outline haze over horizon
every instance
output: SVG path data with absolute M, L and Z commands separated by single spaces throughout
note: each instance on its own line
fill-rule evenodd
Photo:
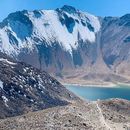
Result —
M 51 1 L 53 0 L 36 0 L 38 1 L 30 0 L 1 0 L 0 7 L 0 21 L 1 21 L 8 16 L 7 15 L 13 12 L 22 10 L 26 9 L 26 10 L 45 9 L 54 9 L 62 7 L 64 5 L 68 5 L 73 6 L 78 9 L 91 13 L 97 16 L 121 16 L 125 14 L 130 13 L 130 7 L 129 9 L 130 1 L 128 0 L 124 0 L 126 1 L 120 0 L 102 0 L 94 2 L 96 1 L 94 0 L 75 0 L 63 0 L 61 1 L 57 0 Z

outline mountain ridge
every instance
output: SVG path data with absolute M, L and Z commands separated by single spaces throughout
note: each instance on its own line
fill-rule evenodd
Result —
M 117 76 L 122 77 L 121 81 L 126 83 L 130 81 L 129 77 L 130 71 L 128 67 L 130 63 L 130 46 L 129 48 L 130 40 L 130 33 L 129 22 L 130 24 L 129 13 L 121 17 L 105 17 L 103 18 L 94 16 L 76 9 L 73 7 L 65 5 L 61 8 L 54 10 L 50 10 L 20 11 L 12 14 L 7 17 L 3 22 L 0 27 L 0 37 L 1 45 L 0 50 L 5 53 L 13 57 L 18 60 L 32 65 L 48 72 L 57 78 L 63 79 L 67 79 L 67 77 L 72 77 L 77 75 L 77 80 L 84 80 L 85 76 L 94 77 L 90 75 L 99 74 L 106 75 L 106 79 L 103 79 L 103 82 L 118 82 L 121 80 L 116 80 L 116 77 L 111 79 L 109 75 L 113 75 Z M 98 79 L 102 79 L 102 77 Z
M 74 95 L 74 94 L 70 92 L 55 79 L 45 72 L 35 68 L 31 66 L 21 62 L 18 62 L 10 58 L 4 54 L 0 52 L 0 114 L 1 112 L 0 119 L 1 119 L 9 117 L 21 115 L 26 113 L 40 110 L 58 106 L 66 105 L 77 100 L 79 100 L 79 98 Z

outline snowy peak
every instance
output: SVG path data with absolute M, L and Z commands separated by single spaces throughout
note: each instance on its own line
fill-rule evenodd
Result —
M 12 32 L 16 33 L 17 37 L 22 40 L 26 39 L 26 37 L 30 37 L 33 31 L 33 25 L 30 19 L 29 20 L 29 16 L 28 11 L 24 10 L 25 11 L 19 11 L 11 14 L 3 21 L 3 25 L 5 24 L 4 28 L 6 26 L 8 26 L 8 31 L 12 31 Z
M 89 30 L 94 32 L 98 32 L 100 29 L 100 23 L 98 18 L 97 17 L 86 12 L 83 12 L 79 10 L 74 8 L 74 7 L 66 5 L 65 5 L 61 8 L 56 9 L 57 12 L 59 12 L 59 16 L 63 15 L 64 16 L 68 15 L 66 16 L 73 18 L 78 24 L 82 24 L 85 28 L 85 26 L 88 27 Z
M 49 46 L 53 46 L 54 42 L 55 43 L 59 44 L 64 51 L 69 51 L 67 52 L 72 53 L 72 49 L 76 49 L 79 45 L 79 39 L 81 39 L 85 44 L 90 43 L 94 43 L 96 38 L 96 34 L 100 29 L 100 23 L 97 17 L 94 16 L 77 10 L 73 7 L 65 5 L 62 8 L 54 10 L 39 10 L 29 11 L 23 10 L 25 11 L 20 11 L 10 14 L 0 25 L 0 38 L 1 46 L 0 50 L 9 54 L 12 53 L 16 55 L 18 55 L 21 49 L 26 49 L 31 50 L 37 45 L 41 44 L 45 44 Z
M 68 5 L 64 5 L 61 9 L 60 7 L 61 10 L 69 13 L 72 14 L 78 13 L 78 10 L 73 7 Z

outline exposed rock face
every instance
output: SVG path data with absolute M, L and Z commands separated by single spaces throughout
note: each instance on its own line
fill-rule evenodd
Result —
M 128 68 L 130 61 L 130 43 L 129 39 L 130 33 L 130 25 L 129 27 L 130 19 L 130 13 L 119 18 L 114 18 L 108 17 L 104 18 L 103 22 L 102 31 L 101 43 L 101 47 L 103 58 L 106 64 L 117 73 L 120 74 L 125 74 L 130 75 L 130 70 Z
M 46 130 L 44 129 L 51 130 L 68 130 L 72 129 L 77 130 L 123 130 L 129 130 L 130 128 L 130 108 L 129 110 L 130 103 L 129 101 L 117 99 L 116 100 L 114 99 L 115 100 L 103 101 L 94 102 L 86 103 L 81 101 L 79 102 L 74 103 L 70 105 L 60 107 L 52 108 L 46 110 L 33 113 L 32 113 L 18 117 L 2 120 L 0 120 L 0 129 L 3 130 L 8 130 L 12 129 L 19 130 L 37 130 Z
M 63 86 L 57 81 L 45 72 L 41 72 L 41 71 L 23 63 L 20 63 L 13 60 L 9 58 L 4 54 L 0 53 L 0 114 L 0 118 L 2 118 L 19 115 L 32 111 L 35 111 L 45 109 L 50 107 L 67 105 L 70 102 L 74 100 L 78 99 L 75 95 L 70 92 Z

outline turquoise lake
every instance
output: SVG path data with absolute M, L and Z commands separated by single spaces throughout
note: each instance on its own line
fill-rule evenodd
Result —
M 82 86 L 70 85 L 66 85 L 67 89 L 68 89 L 74 93 L 78 96 L 88 100 L 96 101 L 94 100 L 101 99 L 99 100 L 114 98 L 121 98 L 125 99 L 130 100 L 130 87 L 127 87 L 123 86 L 110 88 L 106 87 L 93 87 L 95 86 L 91 87 L 87 86 L 87 87 Z

